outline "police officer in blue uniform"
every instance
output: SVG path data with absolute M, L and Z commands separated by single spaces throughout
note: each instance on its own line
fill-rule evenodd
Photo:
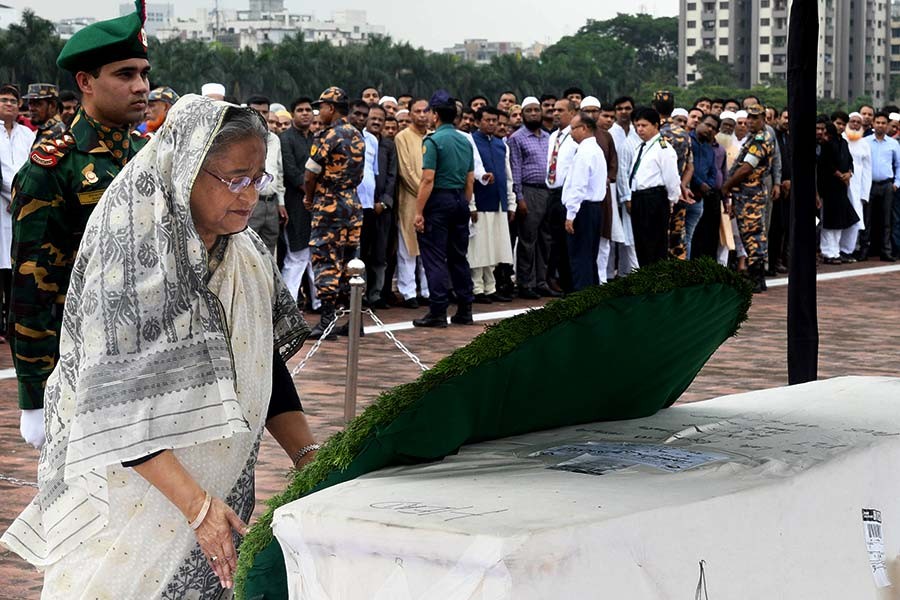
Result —
M 470 216 L 467 198 L 472 197 L 474 181 L 474 157 L 471 143 L 453 126 L 459 112 L 455 102 L 446 91 L 440 90 L 431 97 L 430 107 L 436 116 L 436 130 L 425 138 L 423 144 L 423 173 L 418 193 L 415 223 L 424 267 L 430 290 L 429 312 L 423 317 L 412 322 L 417 327 L 447 327 L 448 292 L 452 284 L 458 303 L 458 310 L 451 320 L 455 324 L 472 324 L 473 285 L 467 258 Z

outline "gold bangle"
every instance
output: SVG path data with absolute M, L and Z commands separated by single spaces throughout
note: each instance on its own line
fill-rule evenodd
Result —
M 189 521 L 189 525 L 192 530 L 197 530 L 203 522 L 207 515 L 210 508 L 212 499 L 208 491 L 205 491 L 205 497 L 204 502 L 200 511 L 194 521 Z

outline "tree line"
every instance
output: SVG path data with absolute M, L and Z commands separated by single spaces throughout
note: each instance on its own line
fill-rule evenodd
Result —
M 150 39 L 151 85 L 167 85 L 180 94 L 198 91 L 204 82 L 224 83 L 227 92 L 240 100 L 257 93 L 285 103 L 300 95 L 314 96 L 330 85 L 342 86 L 353 97 L 364 87 L 373 86 L 393 96 L 403 93 L 426 97 L 440 87 L 465 100 L 478 94 L 494 99 L 508 89 L 521 98 L 528 94 L 559 93 L 568 86 L 577 86 L 605 101 L 621 95 L 633 95 L 639 103 L 648 102 L 657 88 L 674 91 L 677 105 L 688 107 L 699 96 L 730 98 L 745 96 L 729 66 L 713 57 L 698 56 L 701 79 L 686 90 L 677 88 L 678 18 L 620 14 L 606 21 L 590 20 L 575 33 L 546 48 L 538 59 L 511 55 L 496 57 L 488 64 L 476 65 L 445 54 L 431 52 L 384 37 L 376 37 L 363 44 L 337 47 L 325 42 L 309 42 L 294 36 L 278 44 L 263 45 L 259 50 L 237 50 L 221 44 L 196 41 Z M 24 86 L 34 82 L 54 82 L 62 89 L 76 89 L 72 75 L 57 68 L 55 61 L 64 43 L 56 34 L 52 23 L 25 9 L 21 22 L 0 31 L 0 80 Z M 786 88 L 780 82 L 751 89 L 767 104 L 782 107 L 788 102 Z M 823 100 L 821 109 L 844 108 L 843 103 Z

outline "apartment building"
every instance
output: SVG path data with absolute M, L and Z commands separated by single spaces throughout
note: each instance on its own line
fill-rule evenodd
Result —
M 705 51 L 733 67 L 740 85 L 747 87 L 773 81 L 786 81 L 790 0 L 681 0 L 679 18 L 679 85 L 690 85 L 701 78 L 695 63 L 696 52 Z M 819 38 L 817 68 L 818 96 L 849 101 L 864 95 L 870 96 L 877 103 L 885 100 L 889 84 L 890 11 L 886 0 L 819 0 Z

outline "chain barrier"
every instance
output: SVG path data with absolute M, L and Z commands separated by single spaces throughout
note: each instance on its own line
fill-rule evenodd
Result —
M 29 487 L 38 488 L 38 484 L 34 482 L 24 480 L 0 474 L 0 481 L 9 483 L 17 486 L 24 487 Z
M 411 360 L 423 372 L 428 370 L 428 367 L 412 352 L 401 342 L 395 336 L 380 319 L 373 310 L 368 308 L 361 311 L 361 314 L 368 314 L 371 318 L 377 327 L 380 327 L 385 335 L 396 347 L 401 352 Z M 338 320 L 349 313 L 349 309 L 338 309 L 335 313 L 335 319 L 325 330 L 323 334 L 310 349 L 301 362 L 295 367 L 291 373 L 292 377 L 296 376 L 307 364 L 318 351 L 320 347 L 336 325 Z
M 311 358 L 317 353 L 321 345 L 331 333 L 340 318 L 350 313 L 348 309 L 337 309 L 335 312 L 335 317 L 332 321 L 326 328 L 320 337 L 308 352 L 301 362 L 295 367 L 291 373 L 292 377 L 296 376 L 306 365 Z
M 381 327 L 384 334 L 394 343 L 396 347 L 424 372 L 428 370 L 428 367 L 413 353 L 401 342 L 396 337 L 376 315 L 372 309 L 365 309 L 362 313 L 367 313 L 372 319 L 378 327 Z

